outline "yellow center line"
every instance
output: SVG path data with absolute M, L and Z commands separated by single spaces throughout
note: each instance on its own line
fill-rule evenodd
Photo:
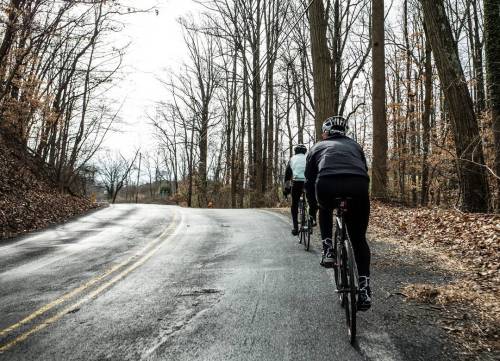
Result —
M 163 245 L 160 243 L 149 252 L 129 267 L 87 295 L 83 298 L 62 310 L 55 315 L 45 320 L 41 323 L 20 335 L 10 342 L 0 347 L 0 354 L 19 343 L 24 341 L 33 334 L 42 330 L 63 317 L 70 312 L 78 308 L 85 303 L 97 297 L 101 293 L 123 278 L 131 272 L 143 264 L 156 253 L 156 251 Z M 169 236 L 173 236 L 172 232 Z
M 162 241 L 165 236 L 169 233 L 172 228 L 176 226 L 177 212 L 175 211 L 170 225 L 162 232 L 162 234 L 156 238 L 137 253 L 117 265 L 116 265 L 104 273 L 90 280 L 81 286 L 65 294 L 53 301 L 41 307 L 20 321 L 0 331 L 0 338 L 24 325 L 30 322 L 34 319 L 40 316 L 84 291 L 115 272 L 119 269 L 126 266 L 131 262 L 139 257 L 148 250 L 152 248 Z

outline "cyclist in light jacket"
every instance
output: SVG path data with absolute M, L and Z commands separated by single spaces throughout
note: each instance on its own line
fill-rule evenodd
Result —
M 289 161 L 285 173 L 285 180 L 284 195 L 286 196 L 291 193 L 292 199 L 291 211 L 293 224 L 292 235 L 298 235 L 298 206 L 299 200 L 304 188 L 305 177 L 304 174 L 306 163 L 306 157 L 307 147 L 302 144 L 298 144 L 294 149 L 295 154 Z

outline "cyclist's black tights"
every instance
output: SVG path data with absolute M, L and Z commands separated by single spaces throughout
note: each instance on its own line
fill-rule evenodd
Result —
M 294 229 L 298 230 L 298 208 L 300 197 L 303 191 L 304 186 L 304 182 L 300 181 L 293 181 L 292 184 L 292 189 L 291 193 L 292 199 L 291 211 L 293 224 Z
M 359 273 L 360 276 L 370 276 L 370 249 L 366 240 L 366 233 L 368 225 L 370 209 L 369 192 L 368 194 L 369 180 L 363 177 L 355 176 L 331 176 L 329 177 L 320 177 L 316 183 L 316 197 L 319 207 L 319 219 L 321 235 L 322 239 L 328 238 L 332 238 L 333 218 L 333 209 L 337 207 L 335 198 L 342 197 L 350 197 L 347 203 L 347 210 L 345 217 L 349 233 L 354 250 Z

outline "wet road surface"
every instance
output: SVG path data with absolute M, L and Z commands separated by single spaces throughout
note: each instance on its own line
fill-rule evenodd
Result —
M 381 325 L 370 322 L 372 310 L 359 316 L 359 346 L 353 347 L 348 343 L 343 314 L 334 292 L 331 273 L 319 267 L 319 248 L 306 252 L 290 234 L 290 224 L 286 217 L 264 210 L 247 210 L 185 209 L 177 207 L 153 205 L 115 205 L 61 226 L 25 237 L 0 246 L 0 360 L 365 360 L 398 360 L 402 358 Z

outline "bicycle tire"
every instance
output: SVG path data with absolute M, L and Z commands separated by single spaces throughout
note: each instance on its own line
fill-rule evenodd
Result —
M 299 228 L 298 232 L 299 240 L 299 244 L 303 243 L 302 242 L 303 234 L 303 220 L 304 206 L 304 202 L 302 198 L 299 199 L 298 210 L 299 214 L 298 215 Z
M 347 258 L 345 249 L 341 244 L 340 248 L 339 267 L 339 275 L 340 291 L 341 289 L 340 296 L 340 302 L 346 313 L 346 319 L 348 316 L 349 309 L 346 309 L 347 303 L 347 299 L 346 295 L 344 291 L 347 286 Z M 343 242 L 340 243 L 343 244 Z
M 305 200 L 303 203 L 304 210 L 303 208 L 303 217 L 302 221 L 303 227 L 302 226 L 303 238 L 303 242 L 305 250 L 307 251 L 309 250 L 310 238 L 310 226 L 309 214 L 307 206 Z
M 333 246 L 335 254 L 335 260 L 333 269 L 334 271 L 334 277 L 335 283 L 337 290 L 341 289 L 340 272 L 339 268 L 340 262 L 340 249 L 342 244 L 340 235 L 340 231 L 337 224 L 336 223 L 336 227 L 334 235 Z M 339 300 L 342 305 L 342 293 L 339 293 Z
M 348 330 L 348 334 L 350 339 L 350 343 L 353 344 L 356 338 L 356 325 L 357 303 L 357 278 L 357 267 L 351 241 L 348 233 L 346 228 L 346 236 L 344 242 L 344 247 L 346 252 L 347 264 L 346 262 L 347 270 L 347 279 L 348 283 L 347 287 L 350 291 L 346 293 L 346 309 L 349 309 L 349 312 L 346 312 Z
M 309 251 L 310 247 L 311 230 L 311 224 L 309 220 L 307 222 L 307 230 L 305 236 L 305 241 L 304 239 L 305 245 L 305 250 L 308 251 Z

